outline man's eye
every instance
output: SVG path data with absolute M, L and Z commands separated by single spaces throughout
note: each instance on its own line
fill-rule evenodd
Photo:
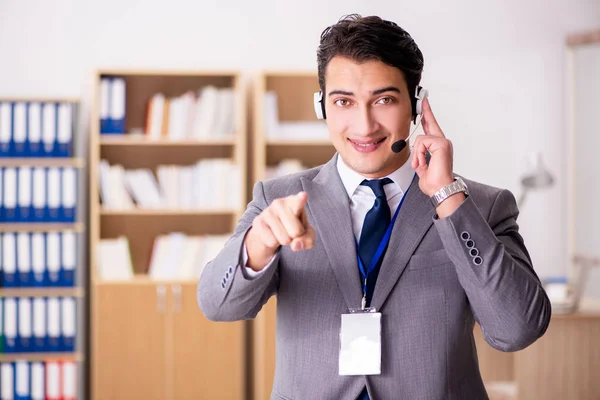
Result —
M 384 104 L 389 104 L 393 102 L 394 100 L 393 98 L 389 97 L 384 97 L 379 100 L 379 103 Z
M 339 106 L 344 107 L 349 105 L 351 103 L 346 99 L 337 99 L 334 103 Z

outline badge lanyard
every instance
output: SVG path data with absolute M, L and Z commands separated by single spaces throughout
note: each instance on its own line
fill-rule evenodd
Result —
M 365 271 L 364 265 L 359 254 L 359 245 L 355 235 L 355 241 L 358 264 L 363 280 L 363 296 L 361 305 L 363 310 L 365 309 L 366 305 L 367 283 L 368 276 L 370 275 L 381 258 L 384 251 L 390 239 L 392 230 L 400 209 L 405 199 L 408 192 L 408 188 L 403 196 L 385 233 L 372 259 L 368 269 Z M 414 182 L 414 175 L 413 180 Z

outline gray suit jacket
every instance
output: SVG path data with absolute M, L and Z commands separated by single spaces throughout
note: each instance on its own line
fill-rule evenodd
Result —
M 271 295 L 277 295 L 276 368 L 272 399 L 355 399 L 366 384 L 372 400 L 389 399 L 427 400 L 448 399 L 486 399 L 487 395 L 480 375 L 473 335 L 474 321 L 478 322 L 488 343 L 501 351 L 514 351 L 525 348 L 544 334 L 550 320 L 551 306 L 532 265 L 516 222 L 518 211 L 513 195 L 509 192 L 466 180 L 470 193 L 466 201 L 449 217 L 438 220 L 429 198 L 419 190 L 417 177 L 413 182 L 398 216 L 378 277 L 371 305 L 382 313 L 382 374 L 374 376 L 338 376 L 338 363 L 341 314 L 360 306 L 362 297 L 348 197 L 336 169 L 336 156 L 325 165 L 295 174 L 255 184 L 252 200 L 225 248 L 205 267 L 198 284 L 197 299 L 202 312 L 212 321 L 232 321 L 254 318 Z M 316 244 L 310 251 L 293 252 L 287 247 L 280 248 L 273 265 L 260 276 L 250 280 L 241 264 L 244 237 L 254 218 L 274 200 L 302 191 L 308 192 L 307 214 L 309 222 L 316 228 Z M 473 242 L 462 240 L 468 236 Z

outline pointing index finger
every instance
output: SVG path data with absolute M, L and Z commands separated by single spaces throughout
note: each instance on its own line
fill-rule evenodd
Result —
M 426 135 L 429 135 L 441 137 L 445 137 L 444 133 L 439 126 L 430 106 L 429 99 L 425 98 L 423 102 L 423 118 L 422 122 L 424 131 Z

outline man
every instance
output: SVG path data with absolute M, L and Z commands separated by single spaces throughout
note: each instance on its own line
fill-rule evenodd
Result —
M 474 321 L 479 323 L 486 341 L 501 351 L 514 351 L 525 348 L 545 333 L 551 315 L 550 303 L 535 273 L 516 222 L 518 210 L 512 193 L 461 178 L 453 173 L 453 147 L 437 123 L 429 103 L 418 89 L 424 57 L 409 34 L 393 23 L 377 18 L 352 15 L 323 31 L 318 52 L 318 71 L 323 113 L 337 154 L 326 165 L 254 185 L 253 198 L 229 242 L 203 272 L 198 285 L 198 304 L 209 320 L 230 321 L 254 318 L 271 295 L 277 295 L 276 371 L 272 399 L 487 399 L 480 374 L 473 337 Z M 423 134 L 402 148 L 418 115 L 422 115 Z M 378 322 L 342 323 L 342 318 L 359 318 L 370 310 Z M 376 338 L 362 348 L 360 330 L 373 328 Z M 358 342 L 341 343 L 358 332 Z M 350 351 L 353 365 L 347 364 L 346 351 Z

